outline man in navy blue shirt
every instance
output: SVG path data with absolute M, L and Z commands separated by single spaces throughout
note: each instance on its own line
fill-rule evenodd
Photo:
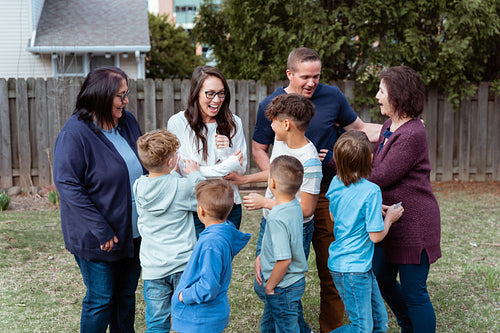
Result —
M 380 132 L 381 125 L 363 122 L 352 109 L 347 99 L 338 87 L 326 85 L 319 82 L 321 70 L 321 61 L 317 52 L 308 48 L 302 47 L 292 51 L 289 56 L 286 73 L 290 84 L 286 87 L 280 87 L 259 104 L 256 123 L 252 139 L 252 153 L 254 159 L 261 170 L 269 169 L 269 147 L 274 141 L 274 133 L 271 127 L 271 123 L 265 116 L 265 110 L 274 97 L 287 93 L 295 93 L 311 99 L 315 107 L 315 115 L 312 119 L 306 131 L 305 135 L 316 147 L 323 162 L 323 179 L 321 185 L 321 190 L 314 216 L 314 224 L 313 245 L 316 255 L 316 263 L 321 284 L 321 296 L 319 320 L 320 332 L 329 332 L 342 325 L 344 308 L 330 274 L 327 263 L 328 259 L 328 248 L 334 240 L 333 233 L 333 224 L 329 215 L 329 202 L 324 196 L 336 171 L 326 166 L 332 157 L 331 151 L 339 135 L 338 124 L 347 131 L 352 130 L 364 131 L 372 142 L 376 142 Z

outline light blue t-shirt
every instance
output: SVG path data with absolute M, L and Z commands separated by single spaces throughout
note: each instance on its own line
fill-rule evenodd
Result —
M 281 260 L 291 259 L 290 265 L 285 275 L 276 287 L 286 288 L 304 277 L 304 272 L 308 270 L 307 262 L 305 257 L 303 245 L 303 218 L 302 209 L 298 200 L 295 198 L 291 201 L 284 204 L 274 206 L 267 216 L 266 222 L 266 226 L 262 241 L 261 260 L 262 271 L 265 283 L 269 278 L 276 261 Z
M 132 204 L 132 224 L 133 238 L 136 238 L 140 236 L 137 226 L 138 215 L 137 213 L 134 195 L 132 188 L 135 181 L 138 178 L 143 174 L 143 169 L 141 164 L 137 156 L 128 143 L 120 134 L 116 127 L 109 130 L 102 129 L 103 133 L 106 137 L 114 146 L 125 162 L 128 169 L 131 192 Z
M 329 209 L 333 216 L 334 220 L 334 231 L 335 241 L 329 246 L 329 253 L 328 266 L 331 271 L 346 273 L 352 273 L 356 272 L 361 273 L 369 271 L 372 267 L 372 260 L 374 249 L 374 244 L 369 237 L 369 232 L 378 232 L 384 230 L 384 223 L 382 215 L 382 196 L 380 188 L 375 184 L 370 182 L 363 178 L 358 182 L 347 187 L 335 176 L 330 185 L 326 196 L 330 203 Z

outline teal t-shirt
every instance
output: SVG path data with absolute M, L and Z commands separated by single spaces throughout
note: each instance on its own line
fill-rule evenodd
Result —
M 304 277 L 304 272 L 308 270 L 307 263 L 304 252 L 303 241 L 303 218 L 302 209 L 298 200 L 295 198 L 291 201 L 284 204 L 274 206 L 266 218 L 266 226 L 262 241 L 261 258 L 262 271 L 265 283 L 269 278 L 276 261 L 281 260 L 291 259 L 290 265 L 285 275 L 276 287 L 285 288 L 293 284 Z
M 369 237 L 369 232 L 378 232 L 384 230 L 384 223 L 382 215 L 382 196 L 380 188 L 375 184 L 363 178 L 357 183 L 347 187 L 335 176 L 330 185 L 326 196 L 330 203 L 329 209 L 333 216 L 334 220 L 334 231 L 335 241 L 329 246 L 329 253 L 328 266 L 331 271 L 346 273 L 361 273 L 369 271 L 372 266 L 372 260 L 374 249 L 374 244 Z
M 125 162 L 128 170 L 132 201 L 132 224 L 133 238 L 136 238 L 140 236 L 137 225 L 138 216 L 136 208 L 135 200 L 132 188 L 135 181 L 138 178 L 143 174 L 143 169 L 141 164 L 137 156 L 128 143 L 120 134 L 117 129 L 117 127 L 109 130 L 101 130 L 106 137 L 114 146 Z

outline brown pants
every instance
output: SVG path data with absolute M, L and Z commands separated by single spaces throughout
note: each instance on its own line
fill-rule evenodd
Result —
M 320 309 L 319 318 L 320 332 L 325 333 L 329 332 L 341 326 L 343 322 L 344 306 L 342 301 L 335 286 L 328 267 L 329 247 L 334 240 L 333 229 L 334 225 L 330 218 L 329 209 L 329 201 L 326 199 L 324 191 L 319 195 L 317 207 L 314 214 L 314 230 L 312 242 L 316 255 L 316 264 L 320 281 Z

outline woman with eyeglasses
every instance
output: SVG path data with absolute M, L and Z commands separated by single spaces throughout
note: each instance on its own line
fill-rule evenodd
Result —
M 231 95 L 226 79 L 217 68 L 209 66 L 200 66 L 195 69 L 192 75 L 188 103 L 186 110 L 177 113 L 169 119 L 167 129 L 176 135 L 181 143 L 179 152 L 181 160 L 193 160 L 199 164 L 202 175 L 207 178 L 220 178 L 232 172 L 245 173 L 247 160 L 246 152 L 247 148 L 241 121 L 239 117 L 233 114 L 229 108 Z M 234 191 L 234 206 L 227 219 L 233 223 L 239 229 L 241 222 L 241 199 L 237 185 L 233 185 Z M 195 214 L 195 227 L 197 236 L 203 231 L 204 226 Z
M 136 141 L 141 134 L 138 122 L 130 112 L 125 110 L 128 99 L 127 75 L 117 67 L 99 67 L 89 73 L 82 86 L 77 98 L 75 110 L 71 118 L 67 121 L 57 137 L 54 153 L 54 181 L 60 195 L 60 209 L 62 229 L 66 248 L 73 254 L 81 272 L 87 291 L 82 303 L 80 332 L 105 332 L 109 325 L 109 332 L 134 332 L 135 293 L 140 273 L 139 250 L 141 238 L 137 229 L 137 215 L 131 186 L 145 171 L 138 159 Z

